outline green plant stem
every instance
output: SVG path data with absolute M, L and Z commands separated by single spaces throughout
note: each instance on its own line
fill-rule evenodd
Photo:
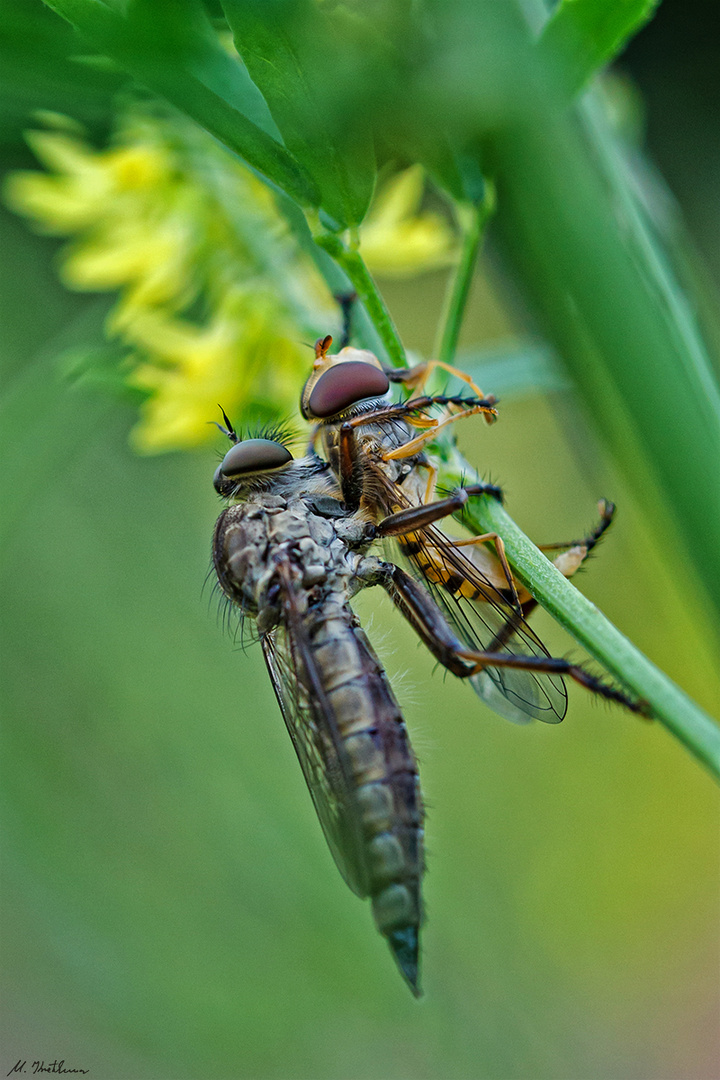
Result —
M 523 533 L 496 499 L 485 496 L 472 499 L 462 517 L 463 523 L 475 533 L 496 532 L 502 537 L 508 558 L 518 578 L 545 609 L 573 635 L 618 681 L 649 706 L 653 717 L 659 721 L 720 781 L 720 726 L 697 705 L 626 638 L 602 613 L 599 609 L 571 584 Z M 443 467 L 444 479 L 459 486 L 470 471 L 457 454 L 449 468 Z
M 463 237 L 458 266 L 449 283 L 434 354 L 442 362 L 452 364 L 456 353 L 459 336 L 479 249 L 489 220 L 495 208 L 495 198 L 494 187 L 488 181 L 484 199 L 476 205 L 461 208 L 463 212 L 462 217 L 467 219 L 463 232 Z
M 382 340 L 391 363 L 399 368 L 407 366 L 406 354 L 395 325 L 382 297 L 363 260 L 356 246 L 344 243 L 338 234 L 324 231 L 314 230 L 315 242 L 333 258 L 346 274 Z

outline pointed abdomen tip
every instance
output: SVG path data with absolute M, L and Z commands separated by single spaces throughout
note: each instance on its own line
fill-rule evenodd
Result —
M 393 930 L 387 934 L 388 941 L 399 969 L 415 997 L 420 997 L 422 993 L 419 984 L 419 935 L 417 927 L 411 926 L 398 930 Z

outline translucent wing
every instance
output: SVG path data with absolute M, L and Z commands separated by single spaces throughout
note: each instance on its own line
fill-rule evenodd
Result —
M 422 531 L 421 543 L 436 566 L 443 568 L 438 582 L 430 581 L 416 558 L 416 567 L 460 639 L 471 648 L 512 656 L 543 657 L 550 656 L 541 641 L 523 618 L 463 552 L 453 547 L 451 541 L 437 529 L 430 527 Z M 470 679 L 475 691 L 490 707 L 512 722 L 523 723 L 533 718 L 549 723 L 558 723 L 564 718 L 567 707 L 567 693 L 562 677 L 554 674 L 498 667 L 490 667 Z M 461 577 L 462 584 L 457 592 L 452 589 Z
M 362 898 L 368 894 L 369 873 L 352 775 L 334 713 L 324 692 L 322 680 L 295 604 L 291 586 L 287 581 L 283 601 L 286 618 L 285 624 L 264 635 L 262 641 L 265 659 L 277 698 L 327 841 L 339 870 L 350 888 Z
M 462 550 L 454 546 L 450 538 L 432 525 L 412 533 L 407 559 L 414 575 L 428 588 L 460 640 L 471 649 L 515 656 L 546 657 L 550 655 L 527 622 Z M 567 707 L 567 692 L 561 675 L 497 667 L 489 668 L 469 680 L 479 697 L 503 717 L 515 723 L 523 723 L 536 719 L 549 723 L 558 723 L 564 718 Z M 379 467 L 376 471 L 376 481 L 383 486 L 393 506 L 409 505 L 400 487 L 394 484 Z

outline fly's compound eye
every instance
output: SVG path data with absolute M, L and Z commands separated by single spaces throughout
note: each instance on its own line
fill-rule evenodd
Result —
M 341 413 L 351 406 L 365 399 L 382 397 L 388 392 L 389 384 L 387 376 L 381 369 L 362 361 L 348 361 L 333 366 L 321 375 L 311 393 L 305 411 L 310 418 L 327 419 Z
M 224 495 L 228 481 L 239 480 L 244 476 L 278 470 L 294 459 L 288 449 L 280 443 L 266 439 L 249 439 L 237 443 L 228 451 L 215 473 L 214 484 L 217 491 Z
M 280 468 L 292 460 L 292 454 L 281 444 L 267 439 L 250 439 L 238 443 L 232 447 L 224 457 L 219 470 L 224 477 L 232 478 L 251 473 L 268 471 Z

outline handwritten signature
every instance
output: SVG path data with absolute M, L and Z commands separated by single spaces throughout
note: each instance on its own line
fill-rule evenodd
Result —
M 33 1074 L 43 1073 L 60 1074 L 69 1074 L 73 1073 L 82 1074 L 86 1074 L 90 1071 L 87 1069 L 65 1067 L 65 1060 L 56 1060 L 46 1064 L 45 1060 L 41 1061 L 36 1060 L 32 1062 L 29 1069 L 27 1060 L 20 1059 L 16 1063 L 5 1076 L 30 1072 Z

